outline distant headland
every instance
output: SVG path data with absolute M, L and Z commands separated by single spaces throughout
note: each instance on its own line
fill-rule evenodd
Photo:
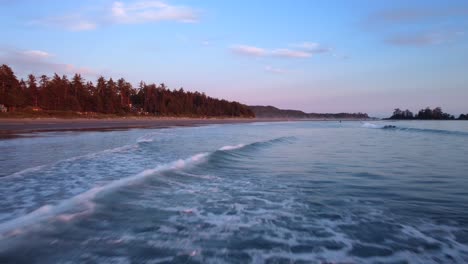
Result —
M 279 109 L 273 106 L 248 106 L 254 113 L 257 118 L 273 118 L 296 119 L 369 119 L 368 114 L 364 113 L 306 113 L 302 111 L 298 110 L 287 110 Z
M 399 108 L 394 109 L 393 115 L 385 119 L 390 120 L 457 120 L 468 120 L 468 114 L 462 114 L 457 118 L 450 114 L 443 112 L 442 107 L 437 107 L 433 109 L 429 107 L 419 110 L 418 114 L 413 114 L 410 110 L 406 109 L 407 110 L 402 110 Z

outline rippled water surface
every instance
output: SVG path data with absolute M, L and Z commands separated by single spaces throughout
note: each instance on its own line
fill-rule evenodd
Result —
M 0 263 L 339 263 L 468 263 L 468 122 L 447 121 L 443 122 L 377 122 L 371 123 L 349 122 L 303 122 L 261 123 L 150 130 L 136 130 L 107 132 L 80 132 L 40 133 L 35 137 L 0 141 Z

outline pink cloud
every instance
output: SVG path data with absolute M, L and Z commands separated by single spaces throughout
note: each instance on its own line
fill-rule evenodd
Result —
M 268 54 L 267 50 L 257 47 L 253 46 L 241 45 L 236 45 L 231 48 L 232 51 L 238 54 L 243 55 L 251 56 L 256 57 L 266 56 Z
M 47 52 L 39 50 L 23 50 L 21 51 L 9 49 L 0 50 L 0 59 L 2 62 L 11 66 L 17 71 L 23 74 L 35 73 L 36 74 L 50 74 L 54 73 L 71 75 L 77 73 L 89 76 L 95 76 L 99 75 L 99 72 L 90 68 L 77 66 L 72 64 L 57 62 L 51 58 L 54 56 Z
M 271 54 L 274 56 L 290 58 L 308 58 L 312 56 L 313 55 L 309 52 L 299 50 L 283 49 L 276 49 L 271 52 Z

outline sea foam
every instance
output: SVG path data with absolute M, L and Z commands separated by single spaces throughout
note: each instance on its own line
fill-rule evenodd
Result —
M 91 212 L 94 208 L 94 204 L 92 201 L 98 194 L 107 192 L 129 185 L 137 183 L 152 175 L 162 171 L 183 169 L 188 166 L 196 164 L 203 161 L 210 153 L 200 153 L 185 159 L 180 159 L 170 163 L 160 165 L 152 169 L 145 170 L 135 175 L 117 180 L 111 182 L 105 185 L 93 188 L 69 199 L 62 201 L 55 205 L 45 205 L 27 214 L 0 224 L 0 240 L 11 235 L 13 230 L 23 230 L 28 227 L 53 217 L 57 215 L 57 220 L 68 221 L 82 214 Z M 81 211 L 68 214 L 68 210 L 81 205 L 84 209 Z
M 245 144 L 240 144 L 232 146 L 227 145 L 229 146 L 224 146 L 219 149 L 219 150 L 224 151 L 233 150 L 241 148 L 245 146 Z
M 367 122 L 363 124 L 362 125 L 363 128 L 368 128 L 379 129 L 384 127 L 383 125 L 379 125 L 371 123 L 367 123 Z

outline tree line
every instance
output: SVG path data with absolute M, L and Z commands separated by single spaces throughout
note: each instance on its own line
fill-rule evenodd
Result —
M 402 110 L 398 108 L 394 109 L 393 115 L 387 119 L 410 120 L 453 120 L 457 119 L 453 115 L 443 112 L 441 107 L 437 107 L 433 109 L 429 107 L 419 110 L 418 114 L 413 114 L 410 110 L 406 109 L 407 110 Z M 468 120 L 468 115 L 462 114 L 458 117 L 458 120 Z
M 182 88 L 175 90 L 170 90 L 163 84 L 147 84 L 142 81 L 136 89 L 125 79 L 121 78 L 115 81 L 111 78 L 107 80 L 102 76 L 98 78 L 96 84 L 86 80 L 79 74 L 75 74 L 70 81 L 66 75 L 60 76 L 56 73 L 51 77 L 43 75 L 38 78 L 31 74 L 25 80 L 17 78 L 11 68 L 3 64 L 0 68 L 0 102 L 11 110 L 38 109 L 57 111 L 91 112 L 107 114 L 143 114 L 163 116 L 223 117 L 254 117 L 254 113 L 245 105 L 235 102 L 231 102 L 210 97 L 203 93 L 186 91 Z

